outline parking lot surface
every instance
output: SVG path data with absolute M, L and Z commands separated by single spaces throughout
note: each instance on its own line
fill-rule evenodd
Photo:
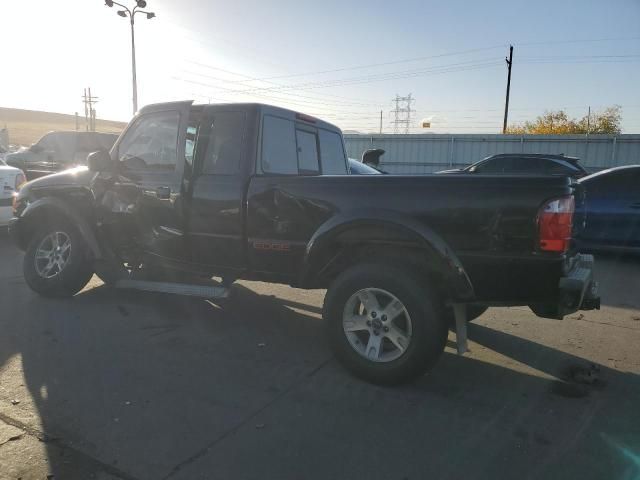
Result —
M 490 309 L 469 328 L 471 352 L 461 357 L 454 354 L 454 334 L 434 372 L 412 385 L 393 388 L 374 387 L 350 376 L 333 359 L 324 337 L 321 310 L 323 293 L 243 281 L 234 286 L 231 298 L 219 304 L 193 298 L 110 290 L 95 277 L 85 290 L 70 300 L 52 300 L 37 296 L 23 283 L 20 254 L 2 231 L 0 245 L 0 479 L 125 479 L 395 479 L 524 478 L 627 479 L 640 478 L 640 259 L 601 257 L 596 266 L 603 299 L 603 310 L 577 313 L 561 321 L 538 319 L 526 308 Z

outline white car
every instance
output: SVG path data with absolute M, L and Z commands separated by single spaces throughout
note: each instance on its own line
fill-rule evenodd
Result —
M 12 217 L 12 211 L 13 195 L 26 180 L 24 173 L 21 169 L 9 166 L 2 160 L 0 160 L 0 226 L 6 226 L 9 221 Z

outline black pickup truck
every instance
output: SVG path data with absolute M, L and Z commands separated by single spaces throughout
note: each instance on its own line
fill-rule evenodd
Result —
M 10 230 L 17 245 L 25 251 L 24 274 L 30 288 L 45 296 L 72 296 L 84 287 L 95 272 L 109 286 L 218 298 L 225 297 L 236 278 L 289 284 L 298 288 L 327 288 L 323 312 L 332 346 L 339 360 L 356 375 L 377 383 L 394 383 L 411 380 L 431 368 L 444 350 L 449 326 L 455 320 L 459 352 L 466 346 L 466 324 L 489 306 L 527 305 L 540 316 L 560 319 L 575 310 L 600 308 L 592 271 L 593 257 L 577 254 L 571 238 L 575 200 L 582 197 L 571 179 L 559 177 L 349 175 L 343 140 L 339 128 L 313 117 L 280 108 L 257 104 L 201 105 L 178 101 L 145 107 L 137 114 L 109 152 L 93 152 L 84 166 L 28 182 L 16 197 Z

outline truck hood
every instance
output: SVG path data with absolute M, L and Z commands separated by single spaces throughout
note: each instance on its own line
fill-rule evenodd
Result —
M 23 185 L 22 190 L 27 189 L 26 190 L 52 187 L 67 186 L 89 186 L 95 174 L 94 172 L 90 172 L 86 166 L 80 166 L 53 174 L 38 178 L 30 181 Z
M 20 167 L 21 164 L 26 160 L 26 156 L 23 152 L 23 150 L 20 151 L 6 154 L 4 159 L 7 164 L 11 166 Z

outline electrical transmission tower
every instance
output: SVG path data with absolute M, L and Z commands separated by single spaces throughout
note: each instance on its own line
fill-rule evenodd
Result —
M 415 99 L 413 98 L 411 92 L 408 95 L 403 97 L 396 95 L 394 102 L 395 102 L 394 119 L 391 123 L 394 125 L 394 134 L 403 133 L 408 134 L 412 119 L 412 115 L 413 111 L 411 107 Z

